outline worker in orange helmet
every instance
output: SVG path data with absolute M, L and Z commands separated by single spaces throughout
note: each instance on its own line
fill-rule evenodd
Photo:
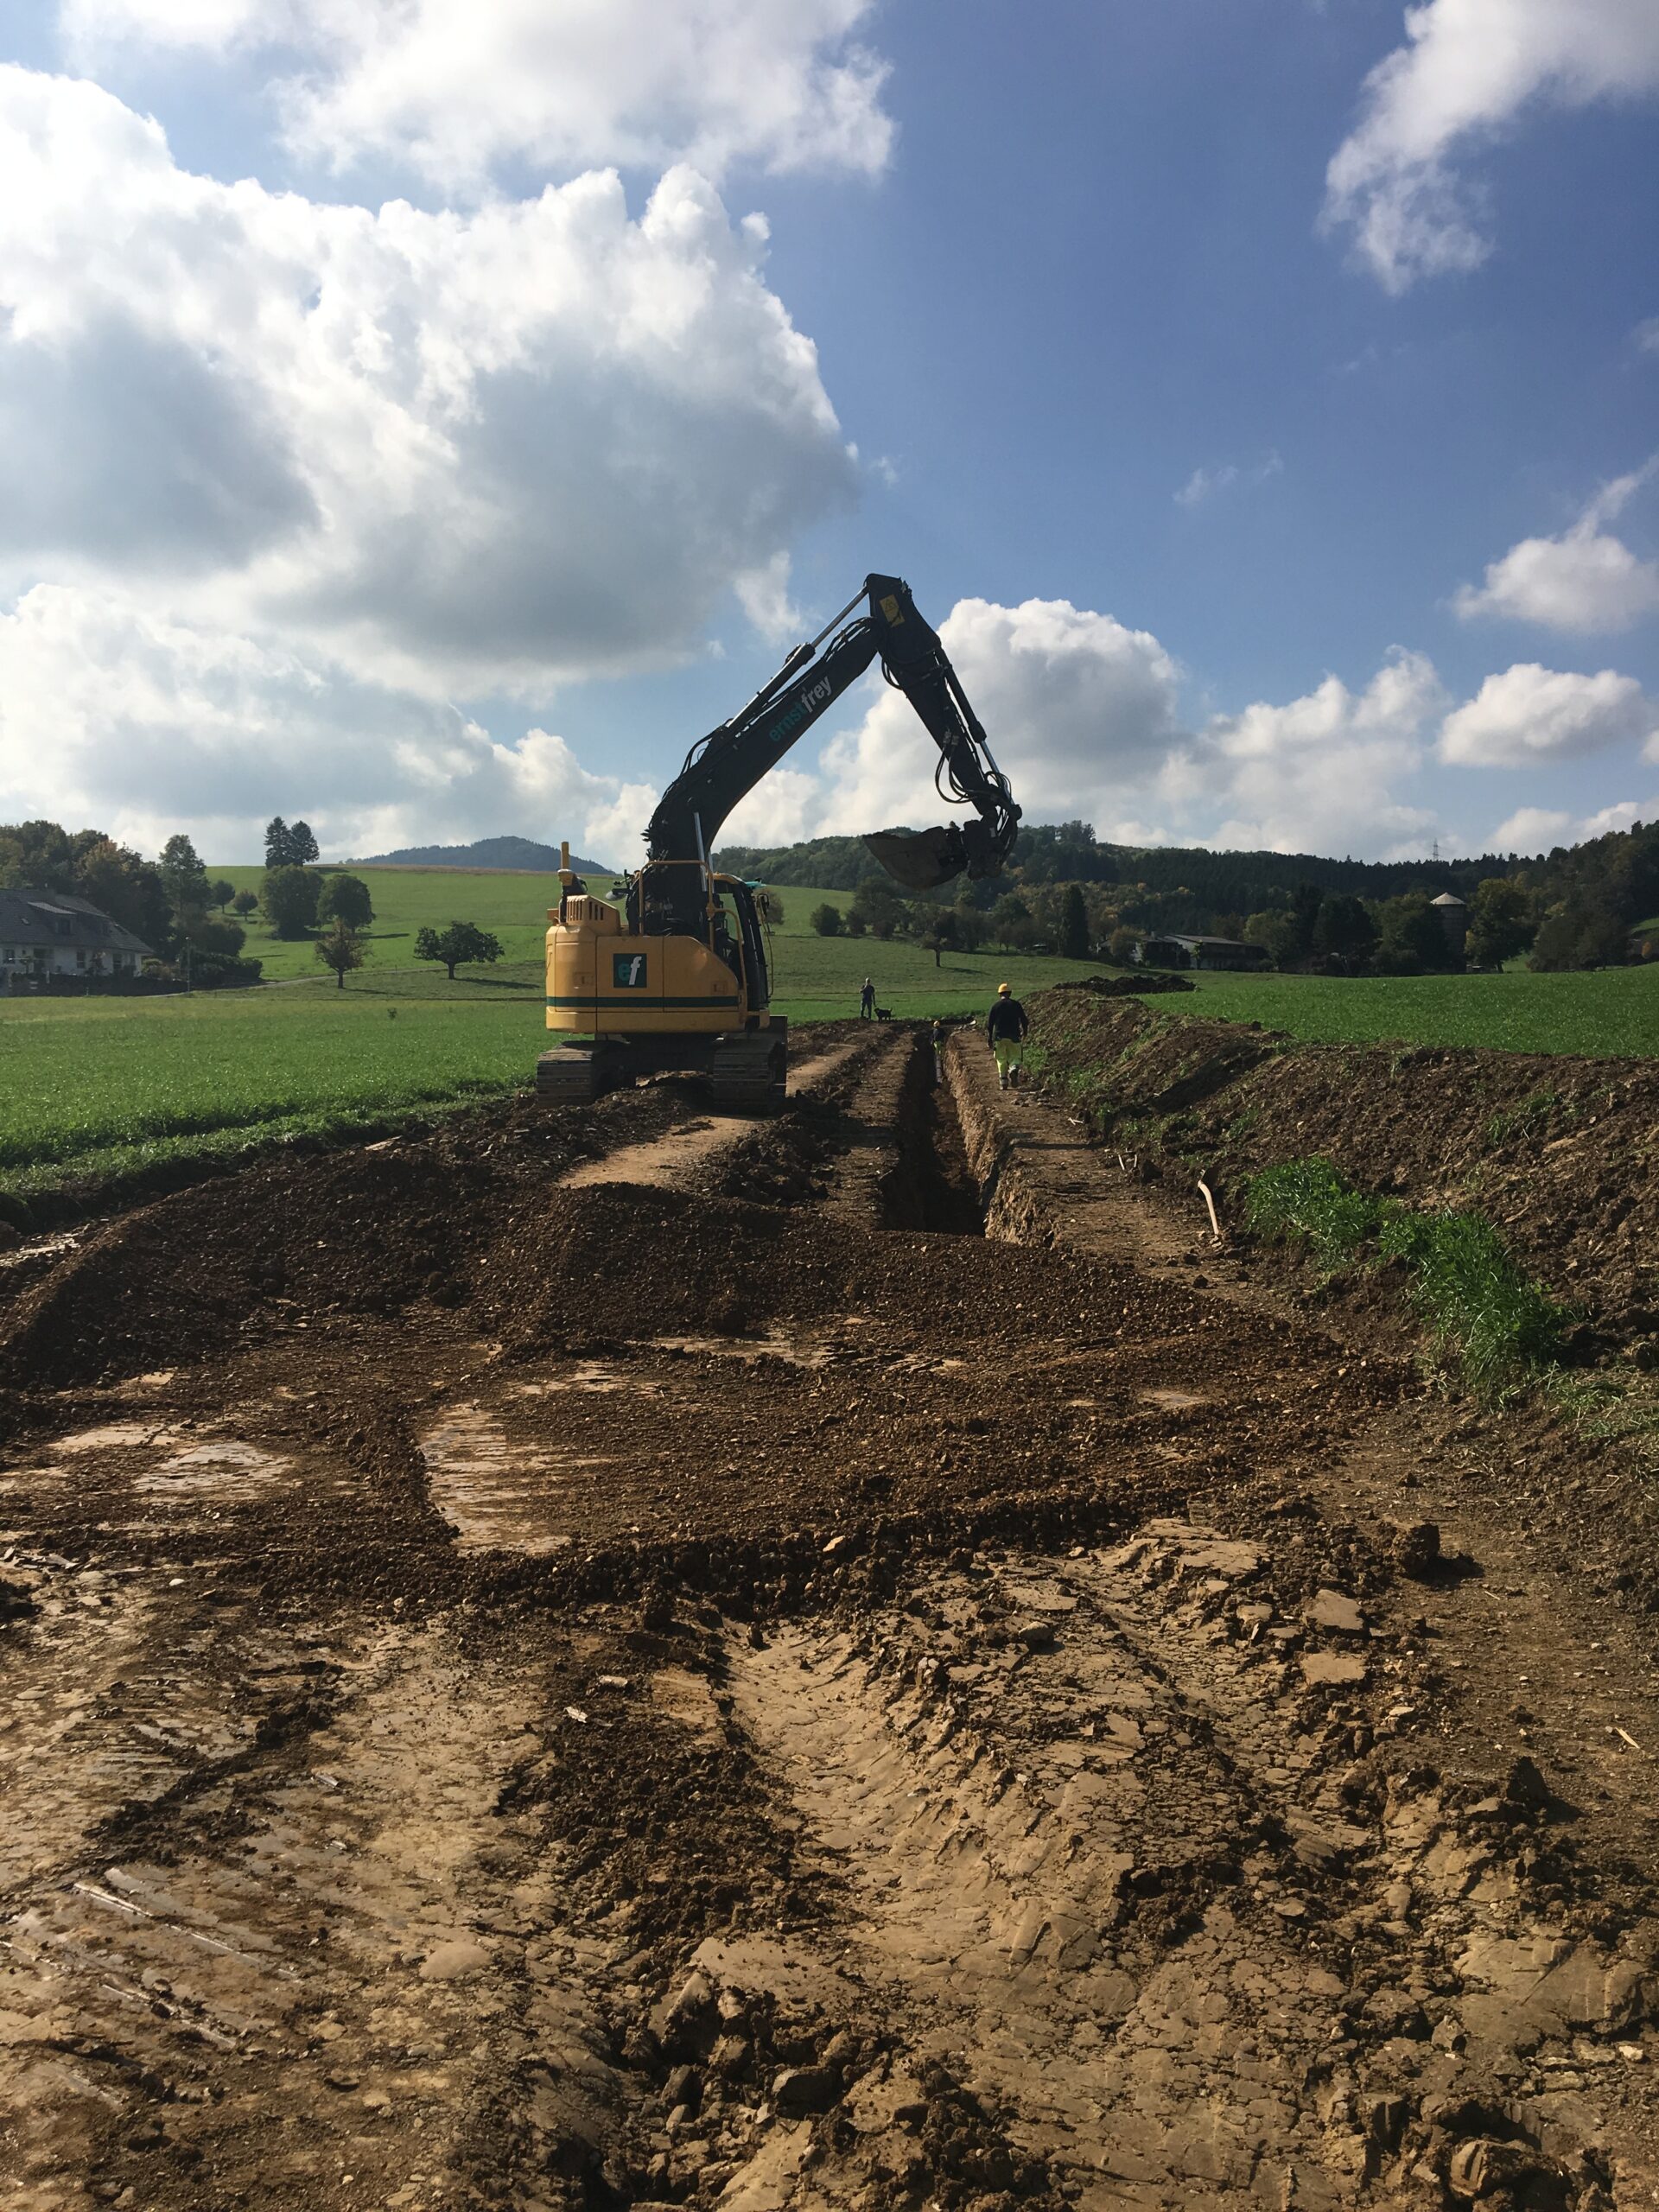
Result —
M 1000 1090 L 1019 1083 L 1024 1039 L 1029 1028 L 1029 1019 L 1021 1003 L 1012 994 L 1010 986 L 1006 982 L 999 985 L 997 995 L 988 1017 L 987 1028 L 996 1062 Z

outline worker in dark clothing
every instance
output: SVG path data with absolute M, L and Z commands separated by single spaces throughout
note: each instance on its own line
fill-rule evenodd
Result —
M 931 1025 L 931 1037 L 933 1058 L 934 1081 L 937 1084 L 944 1082 L 943 1055 L 946 1036 L 945 1026 L 941 1019 L 935 1018 Z
M 1018 1083 L 1022 1055 L 1023 1042 L 1029 1027 L 1028 1017 L 1021 1003 L 1013 995 L 1008 983 L 1001 983 L 986 1025 L 996 1061 L 1000 1090 Z
M 861 1018 L 867 1019 L 873 1018 L 875 1006 L 875 988 L 872 979 L 866 977 L 861 989 L 860 1011 Z

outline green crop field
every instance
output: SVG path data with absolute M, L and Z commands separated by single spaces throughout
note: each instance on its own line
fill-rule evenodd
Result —
M 1287 976 L 1196 975 L 1198 995 L 1160 1001 L 1165 1008 L 1228 1020 L 1250 1021 L 1316 1041 L 1353 1043 L 1389 1041 L 1594 1057 L 1659 1056 L 1659 963 L 1582 973 L 1535 974 L 1522 969 L 1493 975 L 1344 980 Z
M 541 945 L 550 877 L 427 871 L 373 871 L 378 957 L 340 990 L 316 963 L 308 942 L 280 946 L 256 928 L 249 946 L 280 979 L 250 989 L 142 1000 L 0 999 L 0 1198 L 39 1201 L 65 1184 L 131 1179 L 181 1157 L 231 1154 L 290 1137 L 336 1137 L 451 1103 L 524 1085 L 549 1039 L 543 1022 Z M 851 894 L 789 893 L 774 944 L 777 1009 L 798 1022 L 855 1014 L 864 974 L 899 1018 L 982 1010 L 1004 976 L 1027 992 L 1090 969 L 1052 960 L 945 955 L 942 967 L 914 944 L 817 938 L 806 917 L 823 898 L 845 906 Z M 448 981 L 441 967 L 411 961 L 414 928 L 454 917 L 475 920 L 509 938 L 519 957 Z M 258 869 L 211 871 L 257 885 Z
M 415 1003 L 395 1007 L 339 994 L 343 1004 L 296 992 L 260 990 L 152 1000 L 27 1000 L 0 1002 L 0 1194 L 27 1199 L 69 1180 L 129 1177 L 174 1157 L 241 1151 L 251 1141 L 343 1134 L 425 1105 L 509 1090 L 526 1080 L 543 1033 L 530 1009 L 502 1010 L 465 999 L 448 1007 Z

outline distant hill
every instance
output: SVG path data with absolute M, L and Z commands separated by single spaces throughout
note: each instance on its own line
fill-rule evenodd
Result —
M 516 836 L 501 836 L 478 840 L 467 845 L 402 849 L 378 855 L 361 856 L 353 865 L 394 866 L 543 872 L 556 871 L 561 863 L 557 847 Z M 598 876 L 615 874 L 607 864 L 573 854 L 571 865 L 579 873 Z

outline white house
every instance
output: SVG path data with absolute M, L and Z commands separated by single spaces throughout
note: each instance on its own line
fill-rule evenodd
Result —
M 50 977 L 73 977 L 86 980 L 136 976 L 152 949 L 81 897 L 53 891 L 0 889 L 0 991 L 25 989 Z

